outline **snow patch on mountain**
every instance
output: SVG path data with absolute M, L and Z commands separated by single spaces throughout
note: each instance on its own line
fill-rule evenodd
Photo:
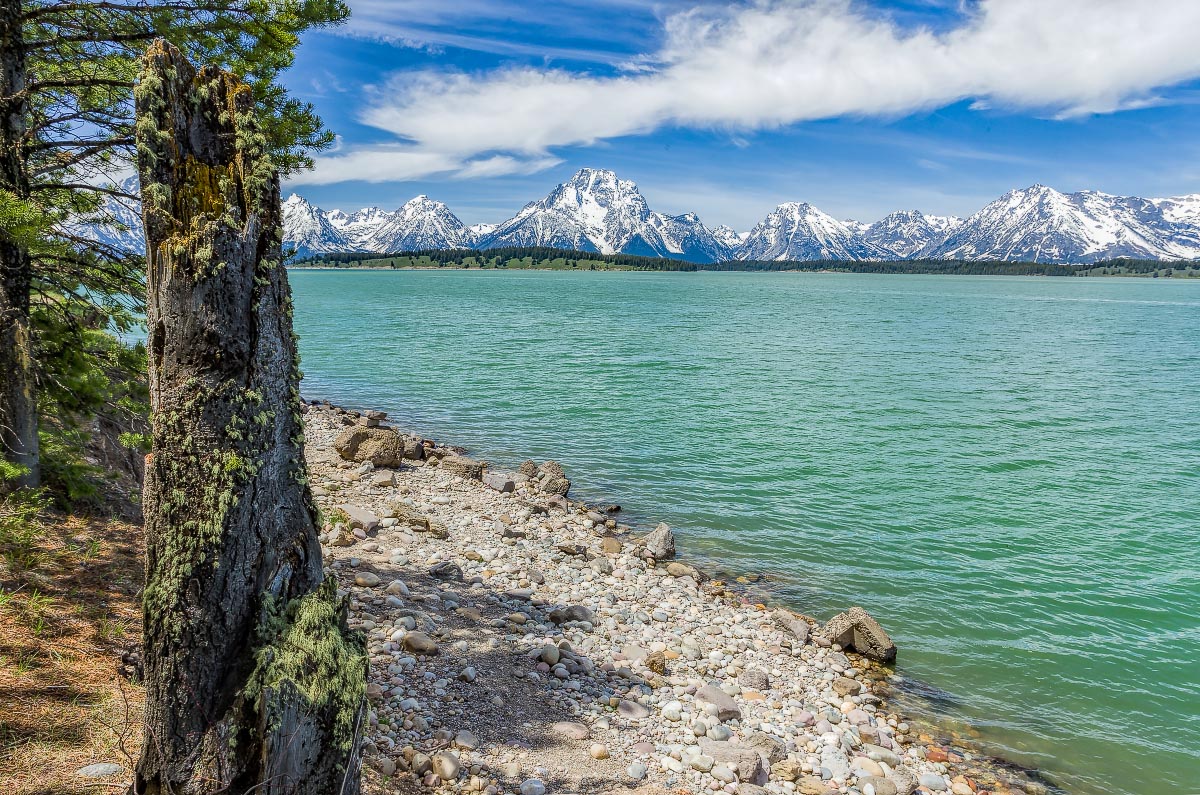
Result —
M 1171 219 L 1158 200 L 1116 196 L 1092 191 L 1065 194 L 1040 184 L 1009 192 L 953 228 L 943 241 L 930 247 L 925 254 L 935 258 L 981 260 L 1013 260 L 1052 263 L 1085 263 L 1116 257 L 1159 259 L 1192 259 L 1200 257 L 1200 230 L 1195 225 Z M 1171 214 L 1178 218 L 1189 211 L 1185 202 L 1169 206 Z
M 620 179 L 610 170 L 583 168 L 540 200 L 528 204 L 518 213 L 481 238 L 477 246 L 483 249 L 512 246 L 545 246 L 608 254 L 621 253 L 637 255 L 678 258 L 699 262 L 711 262 L 726 258 L 730 253 L 693 214 L 670 216 L 653 213 L 634 182 Z
M 282 204 L 282 214 L 285 249 L 293 249 L 296 255 L 302 257 L 317 254 L 347 252 L 363 250 L 353 244 L 350 240 L 327 216 L 320 208 L 316 207 L 294 192 Z
M 139 199 L 105 195 L 98 210 L 92 218 L 72 220 L 61 225 L 63 231 L 101 244 L 116 251 L 141 255 L 145 254 L 145 239 Z M 134 175 L 113 184 L 103 186 L 135 197 L 140 195 L 140 185 L 138 177 Z
M 856 260 L 888 259 L 890 253 L 862 239 L 847 225 L 807 203 L 790 202 L 780 205 L 752 230 L 737 255 L 740 260 L 763 261 Z
M 474 236 L 466 226 L 444 203 L 431 199 L 425 195 L 419 195 L 409 201 L 394 213 L 364 240 L 370 250 L 385 253 L 438 249 L 471 248 L 474 242 Z
M 873 224 L 865 225 L 858 234 L 863 241 L 903 259 L 916 255 L 930 246 L 941 243 L 950 229 L 961 223 L 961 219 L 951 217 L 927 216 L 917 210 L 895 211 Z
M 1164 218 L 1173 223 L 1178 223 L 1196 226 L 1200 227 L 1200 193 L 1188 195 L 1150 200 L 1162 211 Z

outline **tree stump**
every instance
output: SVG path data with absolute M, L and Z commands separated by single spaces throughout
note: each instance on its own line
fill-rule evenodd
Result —
M 361 636 L 348 630 L 334 580 L 324 582 L 314 506 L 307 482 L 290 291 L 282 262 L 279 180 L 254 119 L 251 89 L 215 66 L 195 70 L 177 49 L 161 40 L 148 48 L 136 92 L 138 157 L 147 241 L 149 370 L 153 413 L 153 445 L 146 469 L 144 501 L 148 574 L 144 593 L 146 710 L 145 746 L 134 781 L 137 793 L 297 793 L 354 795 L 358 790 L 358 746 L 367 663 Z

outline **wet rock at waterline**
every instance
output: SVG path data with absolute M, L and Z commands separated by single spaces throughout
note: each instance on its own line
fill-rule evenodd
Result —
M 863 608 L 857 606 L 844 613 L 838 614 L 825 625 L 823 633 L 831 642 L 839 644 L 844 648 L 851 648 L 871 660 L 882 662 L 891 662 L 895 660 L 897 652 L 896 647 L 886 632 Z

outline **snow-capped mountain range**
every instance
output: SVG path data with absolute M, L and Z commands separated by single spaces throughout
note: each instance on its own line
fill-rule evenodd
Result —
M 324 211 L 294 193 L 283 203 L 284 243 L 300 256 L 357 252 L 394 253 L 426 249 L 473 248 L 483 250 L 512 246 L 540 246 L 609 254 L 621 253 L 709 263 L 731 260 L 891 260 L 915 258 L 1085 263 L 1116 257 L 1174 260 L 1200 259 L 1200 194 L 1158 199 L 1116 196 L 1092 191 L 1065 194 L 1041 185 L 1011 191 L 965 219 L 924 214 L 915 210 L 896 211 L 873 223 L 836 219 L 808 203 L 790 202 L 778 206 L 750 231 L 740 233 L 728 226 L 707 227 L 696 214 L 666 215 L 652 210 L 634 182 L 620 179 L 613 171 L 584 168 L 541 199 L 528 204 L 513 217 L 498 224 L 465 225 L 446 205 L 422 194 L 393 212 L 371 207 L 350 214 L 337 210 Z
M 93 219 L 68 221 L 62 225 L 65 232 L 90 239 L 121 252 L 144 253 L 145 247 L 140 202 L 123 197 L 107 196 Z M 132 175 L 112 185 L 118 192 L 137 196 L 140 191 L 138 178 Z

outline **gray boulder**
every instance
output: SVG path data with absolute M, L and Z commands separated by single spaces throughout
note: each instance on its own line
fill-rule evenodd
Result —
M 426 532 L 430 530 L 431 524 L 428 518 L 418 510 L 402 502 L 391 504 L 384 513 L 387 518 L 396 518 L 400 524 L 409 526 L 419 531 Z
M 899 789 L 893 780 L 877 776 L 868 775 L 866 776 L 859 776 L 857 784 L 860 791 L 867 795 L 898 795 Z
M 549 614 L 550 621 L 556 625 L 573 621 L 580 622 L 595 622 L 595 613 L 590 609 L 581 605 L 573 605 L 552 610 Z
M 696 703 L 702 706 L 710 704 L 717 708 L 717 716 L 719 720 L 724 721 L 732 720 L 741 718 L 740 709 L 732 697 L 715 685 L 708 684 L 698 690 L 694 697 Z
M 741 673 L 738 678 L 739 683 L 742 687 L 761 692 L 769 689 L 770 685 L 769 678 L 767 673 L 757 668 L 748 668 Z
M 784 761 L 787 757 L 787 752 L 785 744 L 779 740 L 765 733 L 755 731 L 748 734 L 743 741 L 743 745 L 755 749 L 763 756 L 768 766 Z
M 736 770 L 739 780 L 758 786 L 766 784 L 769 776 L 769 771 L 762 756 L 757 749 L 743 745 L 736 745 L 727 741 L 717 741 L 701 738 L 699 742 L 702 753 L 712 758 L 718 766 L 723 765 Z
M 808 641 L 811 631 L 810 625 L 805 621 L 799 618 L 789 611 L 781 609 L 776 611 L 771 615 L 774 622 L 798 641 L 799 645 L 804 645 Z
M 889 774 L 888 778 L 897 788 L 898 795 L 911 795 L 917 788 L 919 784 L 917 776 L 910 768 L 902 764 L 893 769 Z
M 547 476 L 540 482 L 539 487 L 542 491 L 546 493 L 565 497 L 569 492 L 572 483 L 566 478 L 558 476 Z
M 659 523 L 656 527 L 644 540 L 645 554 L 657 560 L 665 560 L 675 556 L 675 545 L 671 528 L 665 523 Z
M 438 579 L 458 581 L 464 581 L 464 576 L 460 567 L 451 561 L 443 561 L 432 566 L 428 571 L 430 576 Z
M 482 480 L 485 485 L 501 493 L 510 493 L 515 491 L 515 482 L 511 477 L 498 473 L 485 472 L 482 476 Z
M 689 577 L 693 579 L 698 583 L 704 583 L 707 578 L 700 570 L 693 566 L 677 561 L 671 561 L 666 568 L 667 573 L 674 577 Z
M 895 660 L 897 652 L 896 646 L 884 630 L 863 608 L 857 606 L 837 615 L 825 625 L 824 634 L 832 643 L 836 643 L 845 648 L 852 648 L 866 658 L 880 662 L 891 662 Z
M 348 504 L 338 505 L 338 509 L 346 515 L 350 528 L 358 527 L 367 532 L 373 531 L 379 526 L 380 520 L 374 513 L 364 508 Z
M 438 645 L 429 635 L 423 632 L 413 631 L 406 634 L 403 640 L 403 647 L 407 650 L 417 654 L 431 656 L 437 654 L 439 650 Z

